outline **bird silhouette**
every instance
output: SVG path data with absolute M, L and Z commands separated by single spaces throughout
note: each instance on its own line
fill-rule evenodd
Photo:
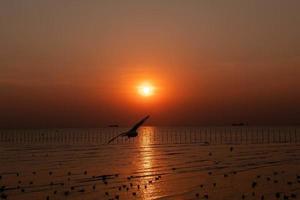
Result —
M 109 144 L 119 137 L 128 137 L 128 138 L 132 137 L 136 137 L 138 134 L 137 129 L 150 117 L 149 115 L 145 117 L 137 123 L 129 130 L 126 132 L 120 134 L 114 137 L 108 141 L 108 145 Z

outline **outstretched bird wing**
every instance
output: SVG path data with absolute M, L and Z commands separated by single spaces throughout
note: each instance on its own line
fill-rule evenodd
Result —
M 150 116 L 149 115 L 147 116 L 140 121 L 132 127 L 129 131 L 129 132 L 134 131 L 135 131 L 147 120 Z
M 108 141 L 108 145 L 109 144 L 119 137 L 122 136 L 124 136 L 128 133 L 126 132 L 124 133 L 122 133 L 114 137 Z
M 121 136 L 125 136 L 129 133 L 133 131 L 136 131 L 146 120 L 150 117 L 149 115 L 147 116 L 140 121 L 131 128 L 128 132 L 122 133 L 114 137 L 108 141 L 108 145 L 109 144 L 116 139 Z

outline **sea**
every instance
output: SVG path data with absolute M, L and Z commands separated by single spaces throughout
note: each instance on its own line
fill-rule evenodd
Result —
M 139 128 L 139 135 L 135 138 L 120 137 L 108 145 L 111 138 L 127 130 L 127 127 L 111 127 L 84 129 L 12 129 L 0 130 L 0 199 L 30 200 L 35 199 L 47 200 L 54 199 L 98 200 L 121 199 L 171 199 L 229 199 L 300 199 L 300 126 L 225 126 L 195 127 L 159 127 L 147 126 Z

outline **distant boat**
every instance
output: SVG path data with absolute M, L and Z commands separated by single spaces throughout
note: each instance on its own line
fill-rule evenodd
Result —
M 249 124 L 241 123 L 233 123 L 232 126 L 247 126 Z
M 119 125 L 115 124 L 111 124 L 113 125 L 109 125 L 108 127 L 119 127 Z

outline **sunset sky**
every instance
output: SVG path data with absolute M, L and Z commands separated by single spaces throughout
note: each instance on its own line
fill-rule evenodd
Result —
M 300 124 L 300 0 L 253 0 L 249 1 L 235 0 L 124 0 L 94 0 L 78 1 L 56 0 L 1 0 L 0 5 L 0 128 L 79 127 L 98 127 L 113 124 L 128 125 L 148 114 L 152 115 L 147 125 L 228 125 L 239 122 L 247 122 L 252 125 L 285 125 Z

